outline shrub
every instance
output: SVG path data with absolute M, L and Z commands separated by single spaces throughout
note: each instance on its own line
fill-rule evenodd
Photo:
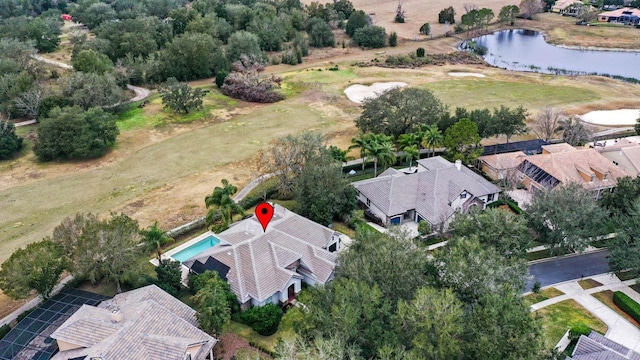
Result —
M 626 313 L 636 320 L 636 321 L 640 321 L 640 304 L 639 304 L 627 295 L 620 291 L 615 291 L 613 297 L 613 303 Z
M 248 57 L 243 55 L 240 61 L 233 64 L 234 71 L 225 79 L 224 84 L 221 88 L 223 94 L 228 96 L 246 101 L 262 103 L 272 103 L 284 99 L 283 95 L 274 90 L 280 86 L 282 79 L 274 75 L 267 77 L 263 77 L 260 75 L 265 69 L 264 64 L 258 59 L 254 57 Z
M 432 231 L 430 224 L 427 221 L 421 220 L 418 225 L 418 232 L 422 235 L 427 235 L 431 233 Z
M 579 339 L 580 336 L 583 335 L 587 336 L 591 333 L 592 329 L 588 326 L 584 324 L 580 324 L 573 327 L 569 330 L 569 334 L 568 336 L 569 340 L 573 341 Z
M 429 35 L 430 33 L 430 25 L 429 23 L 425 23 L 420 27 L 419 32 L 424 35 Z
M 367 15 L 362 10 L 358 10 L 351 13 L 348 20 L 346 25 L 345 30 L 348 35 L 352 37 L 355 35 L 356 30 L 368 25 Z
M 447 23 L 451 24 L 455 23 L 455 12 L 454 8 L 450 6 L 450 7 L 444 9 L 440 11 L 438 17 L 438 23 L 443 24 Z
M 243 323 L 251 327 L 255 331 L 264 336 L 269 336 L 275 333 L 278 329 L 279 324 L 283 314 L 279 306 L 274 304 L 268 304 L 264 306 L 254 307 L 242 313 L 240 317 Z
M 416 51 L 416 55 L 418 58 L 422 58 L 425 57 L 425 49 L 420 47 Z
M 17 318 L 17 322 L 19 322 L 21 321 L 29 315 L 34 309 L 29 310 L 22 312 L 24 313 L 19 314 Z
M 396 32 L 392 32 L 389 37 L 389 46 L 393 47 L 397 47 L 398 37 Z
M 23 145 L 23 138 L 19 137 L 15 134 L 15 125 L 8 121 L 0 121 L 0 160 L 8 159 L 21 150 Z
M 541 288 L 541 283 L 539 281 L 535 281 L 533 285 L 532 290 L 533 293 L 538 294 L 540 292 Z
M 224 70 L 220 70 L 216 72 L 215 82 L 218 87 L 218 88 L 222 88 L 223 85 L 226 78 L 229 74 L 229 72 Z
M 456 34 L 460 34 L 460 33 L 464 32 L 464 27 L 461 25 L 459 24 L 454 27 L 454 31 Z
M 0 327 L 0 339 L 4 338 L 9 332 L 10 332 L 11 328 L 8 324 L 6 324 Z

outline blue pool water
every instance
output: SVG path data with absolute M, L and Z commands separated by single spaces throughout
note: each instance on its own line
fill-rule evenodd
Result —
M 214 236 L 210 235 L 202 240 L 170 256 L 172 259 L 182 262 L 218 244 L 220 240 Z

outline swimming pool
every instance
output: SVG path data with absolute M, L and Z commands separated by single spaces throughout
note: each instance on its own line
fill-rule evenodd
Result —
M 190 258 L 195 256 L 204 251 L 218 244 L 221 241 L 213 235 L 210 235 L 205 238 L 190 246 L 170 256 L 177 261 L 183 262 Z

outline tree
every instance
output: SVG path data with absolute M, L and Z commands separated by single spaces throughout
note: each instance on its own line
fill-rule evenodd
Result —
M 412 166 L 412 162 L 414 159 L 418 160 L 419 158 L 419 150 L 416 144 L 411 146 L 407 146 L 403 148 L 403 152 L 405 153 L 405 158 L 410 161 L 409 166 L 410 170 Z
M 634 207 L 636 202 L 640 197 L 640 177 L 633 177 L 627 176 L 617 179 L 616 187 L 611 191 L 604 192 L 600 200 L 600 204 L 609 210 L 611 216 L 614 216 L 618 214 L 627 216 Z
M 102 277 L 100 266 L 100 261 L 102 256 L 99 244 L 99 234 L 101 223 L 95 215 L 90 214 L 77 214 L 73 217 L 67 217 L 53 231 L 52 241 L 60 245 L 63 251 L 63 256 L 69 260 L 68 265 L 69 272 L 77 278 L 88 279 L 94 284 Z
M 204 285 L 192 298 L 196 312 L 196 317 L 202 329 L 208 333 L 214 334 L 219 334 L 225 324 L 228 323 L 231 317 L 231 310 L 228 303 L 226 289 L 224 280 L 220 279 L 217 275 L 208 279 Z
M 118 85 L 114 76 L 110 74 L 101 75 L 96 73 L 91 73 L 75 72 L 71 75 L 60 79 L 59 83 L 62 91 L 62 95 L 70 100 L 71 104 L 81 107 L 84 110 L 94 107 L 101 107 L 112 106 L 124 100 L 125 96 L 122 90 Z
M 263 174 L 274 174 L 277 179 L 277 188 L 279 193 L 284 196 L 291 195 L 294 189 L 294 180 L 302 171 L 305 165 L 311 163 L 322 156 L 324 145 L 324 140 L 321 134 L 309 132 L 304 132 L 298 135 L 287 135 L 271 141 L 266 150 L 261 150 L 258 156 L 258 170 Z
M 527 267 L 523 260 L 506 258 L 490 247 L 483 247 L 477 239 L 473 237 L 467 238 L 454 238 L 448 241 L 447 245 L 435 254 L 434 263 L 438 269 L 438 280 L 441 287 L 448 287 L 453 289 L 460 300 L 467 304 L 475 304 L 484 296 L 501 291 L 520 292 L 525 287 L 527 276 Z
M 240 60 L 243 55 L 250 57 L 262 58 L 262 51 L 260 47 L 260 40 L 257 35 L 247 31 L 242 30 L 233 33 L 229 38 L 226 50 L 227 57 L 230 63 Z
M 459 357 L 462 353 L 462 334 L 465 327 L 463 319 L 463 304 L 458 300 L 450 289 L 438 290 L 434 288 L 422 287 L 417 290 L 414 298 L 410 302 L 401 300 L 398 305 L 397 333 L 406 338 L 405 342 L 412 346 L 415 353 L 422 358 L 429 359 L 451 359 Z
M 515 215 L 508 211 L 497 208 L 488 208 L 483 211 L 471 211 L 470 213 L 457 215 L 449 225 L 449 230 L 452 235 L 457 237 L 470 236 L 475 236 L 479 240 L 481 244 L 491 246 L 501 254 L 506 257 L 524 257 L 531 244 L 532 236 L 527 226 L 527 222 L 524 217 Z
M 179 113 L 183 112 L 187 114 L 193 110 L 201 109 L 203 100 L 205 93 L 200 88 L 192 88 L 185 82 L 178 82 L 175 78 L 171 77 L 157 89 L 161 96 L 164 107 L 170 109 L 175 112 Z
M 29 244 L 26 248 L 16 250 L 2 265 L 2 270 L 0 270 L 0 287 L 5 294 L 15 299 L 27 298 L 33 289 L 44 298 L 48 298 L 51 292 L 57 283 L 66 266 L 65 260 L 62 256 L 62 250 L 60 246 L 50 240 L 46 239 L 39 242 Z
M 329 24 L 322 20 L 318 20 L 310 29 L 309 34 L 309 45 L 311 46 L 320 48 L 328 46 L 332 47 L 335 46 L 335 40 L 334 35 Z
M 583 20 L 584 23 L 588 24 L 592 22 L 598 18 L 598 14 L 600 11 L 596 8 L 590 5 L 582 5 L 579 9 L 576 18 Z
M 543 351 L 543 344 L 542 329 L 538 321 L 531 313 L 529 306 L 525 304 L 522 296 L 519 291 L 502 291 L 485 294 L 466 316 L 464 334 L 465 343 L 464 352 L 469 358 L 478 359 L 539 359 L 538 355 Z
M 501 8 L 501 9 L 498 16 L 501 22 L 508 23 L 513 26 L 518 15 L 519 15 L 520 11 L 519 7 L 515 5 L 506 5 Z
M 100 2 L 96 2 L 89 6 L 86 10 L 79 13 L 73 14 L 76 19 L 83 24 L 87 26 L 90 30 L 93 29 L 102 23 L 113 20 L 117 19 L 117 14 L 109 4 L 104 3 Z
M 42 119 L 37 130 L 38 136 L 34 146 L 34 152 L 40 161 L 50 161 L 56 159 L 96 158 L 102 156 L 114 144 L 119 131 L 116 125 L 116 117 L 98 108 L 92 108 L 85 112 L 77 106 L 63 109 L 56 108 L 51 111 L 48 118 Z
M 346 33 L 351 37 L 355 36 L 355 31 L 365 26 L 369 25 L 368 19 L 366 14 L 362 10 L 358 10 L 352 12 L 348 19 L 345 29 Z
M 563 250 L 578 251 L 584 250 L 596 236 L 601 235 L 604 229 L 600 225 L 606 216 L 604 209 L 595 201 L 593 192 L 587 191 L 578 184 L 574 183 L 567 183 L 549 190 L 544 190 L 536 193 L 527 209 L 528 218 L 530 226 L 538 232 L 540 239 L 551 249 L 558 252 Z
M 520 8 L 520 12 L 525 19 L 532 19 L 532 16 L 543 11 L 544 5 L 541 0 L 522 0 L 519 7 Z
M 0 120 L 0 160 L 4 160 L 12 158 L 15 153 L 19 152 L 22 148 L 23 142 L 23 138 L 16 135 L 15 130 L 15 125 L 7 120 Z
M 447 156 L 450 161 L 461 160 L 466 164 L 473 162 L 482 152 L 482 148 L 477 146 L 481 139 L 478 133 L 478 126 L 469 119 L 463 119 L 458 121 L 452 126 L 445 131 L 443 144 L 446 149 Z
M 469 33 L 470 29 L 471 29 L 477 26 L 480 22 L 480 14 L 478 10 L 474 9 L 463 15 L 462 14 L 461 20 L 461 24 L 467 26 L 467 32 Z
M 101 75 L 113 71 L 114 66 L 111 60 L 104 54 L 91 49 L 86 49 L 72 55 L 72 65 L 75 70 L 87 73 L 96 73 Z
M 619 214 L 614 217 L 614 223 L 616 230 L 616 236 L 609 245 L 609 263 L 611 270 L 615 272 L 622 271 L 629 271 L 632 277 L 636 277 L 640 276 L 640 260 L 637 255 L 640 250 L 640 199 L 636 198 L 631 207 L 628 209 L 626 214 Z
M 287 18 L 281 18 L 274 14 L 261 14 L 260 18 L 254 17 L 247 29 L 252 33 L 257 35 L 259 37 L 261 49 L 265 51 L 280 51 L 282 47 L 282 43 L 288 39 L 285 27 L 288 20 Z M 290 23 L 287 24 L 291 27 Z
M 244 216 L 244 210 L 234 201 L 232 197 L 237 191 L 237 187 L 233 185 L 226 179 L 222 179 L 222 187 L 215 187 L 211 195 L 205 196 L 205 204 L 209 211 L 206 217 L 207 223 L 209 225 L 213 224 L 213 220 L 219 213 L 222 220 L 223 227 L 227 228 L 229 224 L 233 222 L 232 216 L 235 212 Z
M 347 161 L 350 157 L 347 157 L 348 150 L 343 150 L 337 147 L 338 146 L 331 145 L 328 149 L 330 155 L 332 159 L 340 162 L 341 163 L 346 163 Z
M 157 220 L 154 224 L 146 229 L 140 231 L 140 235 L 142 236 L 142 243 L 144 246 L 145 251 L 151 252 L 151 251 L 155 252 L 159 263 L 161 261 L 162 247 L 170 242 L 174 241 L 174 239 L 167 237 L 165 231 L 158 227 Z
M 180 290 L 181 286 L 181 280 L 182 274 L 180 262 L 169 260 L 171 259 L 163 259 L 155 269 L 157 277 L 156 285 L 168 293 L 175 297 L 177 296 Z
M 101 272 L 107 278 L 115 282 L 117 294 L 121 292 L 121 282 L 131 276 L 129 272 L 136 265 L 139 255 L 139 247 L 137 246 L 140 241 L 140 230 L 137 222 L 124 214 L 120 214 L 112 213 L 110 218 L 102 222 L 98 236 L 98 249 L 93 250 L 101 254 L 100 265 Z
M 455 12 L 454 8 L 451 6 L 449 7 L 444 9 L 439 12 L 438 19 L 438 23 L 443 24 L 447 23 L 450 24 L 454 24 L 455 22 Z
M 527 131 L 525 120 L 528 115 L 527 110 L 520 106 L 514 109 L 510 109 L 502 104 L 499 109 L 495 107 L 493 114 L 494 133 L 497 135 L 502 134 L 506 136 L 507 144 L 511 136 L 521 134 Z
M 320 336 L 314 337 L 310 342 L 305 342 L 301 336 L 297 336 L 278 341 L 275 348 L 276 355 L 274 358 L 280 360 L 331 360 L 338 359 L 363 360 L 359 353 L 359 349 L 355 346 L 348 344 L 338 336 L 334 336 L 326 338 Z
M 424 35 L 430 35 L 431 31 L 431 28 L 429 23 L 425 23 L 420 27 L 419 32 Z M 424 57 L 424 55 L 422 56 L 417 56 L 420 57 Z
M 36 85 L 27 91 L 18 96 L 15 100 L 15 105 L 22 113 L 24 115 L 30 119 L 38 119 L 41 104 L 44 98 L 44 91 L 42 87 Z
M 404 12 L 402 8 L 403 0 L 399 0 L 398 3 L 397 9 L 396 10 L 396 14 L 394 20 L 394 22 L 399 23 L 404 23 L 405 21 L 405 16 Z
M 372 26 L 368 25 L 363 27 L 356 30 L 353 37 L 357 45 L 364 48 L 381 48 L 385 46 L 386 38 L 386 33 L 384 28 L 379 26 Z
M 482 28 L 486 28 L 490 22 L 495 16 L 494 11 L 488 8 L 481 8 L 478 13 L 479 19 L 479 23 L 481 27 Z
M 61 21 L 59 19 L 51 17 L 39 17 L 31 20 L 26 25 L 26 30 L 28 38 L 33 40 L 37 49 L 42 52 L 52 52 L 57 48 L 60 42 L 60 37 L 62 25 Z
M 431 156 L 435 156 L 435 148 L 443 145 L 444 136 L 436 124 L 432 124 L 425 128 L 423 135 L 423 139 L 422 143 L 425 148 L 431 149 Z
M 189 23 L 196 19 L 196 15 L 199 13 L 196 10 L 185 7 L 175 8 L 169 12 L 169 17 L 173 32 L 174 35 L 179 35 L 184 33 Z
M 172 42 L 168 44 L 162 52 L 160 58 L 161 65 L 166 78 L 173 77 L 180 81 L 186 81 L 211 77 L 216 70 L 226 64 L 226 59 L 224 59 L 220 43 L 207 34 L 195 33 L 184 33 L 174 38 Z
M 341 165 L 330 158 L 329 154 L 326 154 L 319 159 L 305 165 L 300 173 L 294 180 L 294 197 L 296 201 L 295 212 L 316 222 L 324 225 L 331 224 L 332 220 L 341 220 L 357 208 L 356 191 L 342 175 Z
M 354 241 L 350 246 L 348 251 L 340 254 L 340 267 L 336 268 L 336 278 L 346 278 L 356 281 L 361 281 L 370 287 L 378 286 L 384 297 L 395 306 L 400 299 L 407 301 L 412 299 L 417 288 L 431 285 L 433 280 L 430 276 L 434 271 L 428 259 L 428 251 L 424 248 L 415 246 L 411 235 L 396 228 L 391 230 L 386 235 L 373 231 L 368 232 L 361 229 L 357 231 Z
M 371 135 L 360 132 L 359 136 L 351 139 L 352 145 L 347 149 L 351 150 L 356 148 L 360 150 L 360 157 L 362 165 L 362 170 L 366 169 L 365 168 L 365 163 L 368 155 L 367 154 L 368 139 Z
M 380 134 L 372 134 L 368 137 L 367 152 L 368 157 L 372 158 L 374 163 L 374 177 L 377 177 L 377 168 L 378 164 L 385 168 L 392 165 L 396 162 L 396 156 L 391 137 Z
M 389 36 L 389 46 L 392 47 L 396 47 L 397 45 L 398 40 L 398 36 L 396 32 L 392 32 Z
M 267 77 L 262 77 L 261 73 L 265 70 L 265 66 L 262 60 L 254 57 L 250 57 L 242 55 L 241 59 L 233 64 L 233 72 L 227 76 L 221 89 L 223 93 L 228 96 L 246 101 L 262 103 L 273 103 L 284 99 L 283 95 L 275 91 L 280 85 L 283 79 L 273 74 Z
M 567 117 L 562 111 L 546 105 L 535 117 L 531 128 L 538 138 L 548 141 L 556 136 L 561 129 L 561 122 Z
M 560 128 L 563 132 L 563 141 L 573 146 L 581 146 L 588 142 L 593 140 L 593 135 L 592 131 L 584 126 L 583 123 L 570 117 L 560 121 Z
M 422 125 L 435 124 L 445 111 L 445 107 L 438 98 L 434 96 L 432 92 L 426 89 L 410 88 L 405 89 L 395 88 L 387 91 L 375 99 L 368 98 L 363 101 L 363 111 L 361 115 L 356 121 L 356 126 L 363 132 L 380 133 L 398 138 L 401 134 L 418 131 Z

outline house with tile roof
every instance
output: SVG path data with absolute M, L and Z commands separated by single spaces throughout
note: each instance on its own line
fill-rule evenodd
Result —
M 605 337 L 598 333 L 593 331 L 587 336 L 581 335 L 569 360 L 640 360 L 640 354 L 637 353 Z
M 625 139 L 621 139 L 605 147 L 595 147 L 595 150 L 599 152 L 603 156 L 611 161 L 615 165 L 628 174 L 629 176 L 636 177 L 640 175 L 640 145 L 636 142 Z
M 153 284 L 145 287 L 119 294 L 112 299 L 101 302 L 97 307 L 84 305 L 49 336 L 58 342 L 59 351 L 51 360 L 90 359 L 113 360 L 147 359 L 152 360 L 203 360 L 213 358 L 212 350 L 217 340 L 199 329 L 194 310 Z
M 375 178 L 352 183 L 358 192 L 358 201 L 387 226 L 400 224 L 406 221 L 419 222 L 423 220 L 428 222 L 433 229 L 445 229 L 456 212 L 466 213 L 473 207 L 484 209 L 486 205 L 497 200 L 500 189 L 496 186 L 457 161 L 453 164 L 442 157 L 438 156 L 430 158 L 418 160 L 417 170 L 410 173 L 390 168 Z
M 316 223 L 276 204 L 274 208 L 274 215 L 265 232 L 255 216 L 235 223 L 228 229 L 214 236 L 221 241 L 216 245 L 182 263 L 192 272 L 201 273 L 207 270 L 214 270 L 230 284 L 231 289 L 236 295 L 243 310 L 253 306 L 260 306 L 270 303 L 280 304 L 292 301 L 302 288 L 302 283 L 309 285 L 323 285 L 333 279 L 338 252 L 343 245 L 344 235 L 329 228 Z
M 605 12 L 598 14 L 598 21 L 603 22 L 610 22 L 627 24 L 632 25 L 636 25 L 640 23 L 640 9 L 631 8 L 623 8 Z
M 489 177 L 494 180 L 503 180 L 516 177 L 517 173 L 517 168 L 520 164 L 528 156 L 524 152 L 520 151 L 506 153 L 480 156 L 478 159 L 479 168 Z
M 544 145 L 542 154 L 527 156 L 518 167 L 520 180 L 529 191 L 551 189 L 557 186 L 573 182 L 579 184 L 587 190 L 593 191 L 595 197 L 599 198 L 604 191 L 610 191 L 616 186 L 618 178 L 627 176 L 627 173 L 620 169 L 615 164 L 595 150 L 590 148 L 577 148 L 565 143 L 551 145 Z

